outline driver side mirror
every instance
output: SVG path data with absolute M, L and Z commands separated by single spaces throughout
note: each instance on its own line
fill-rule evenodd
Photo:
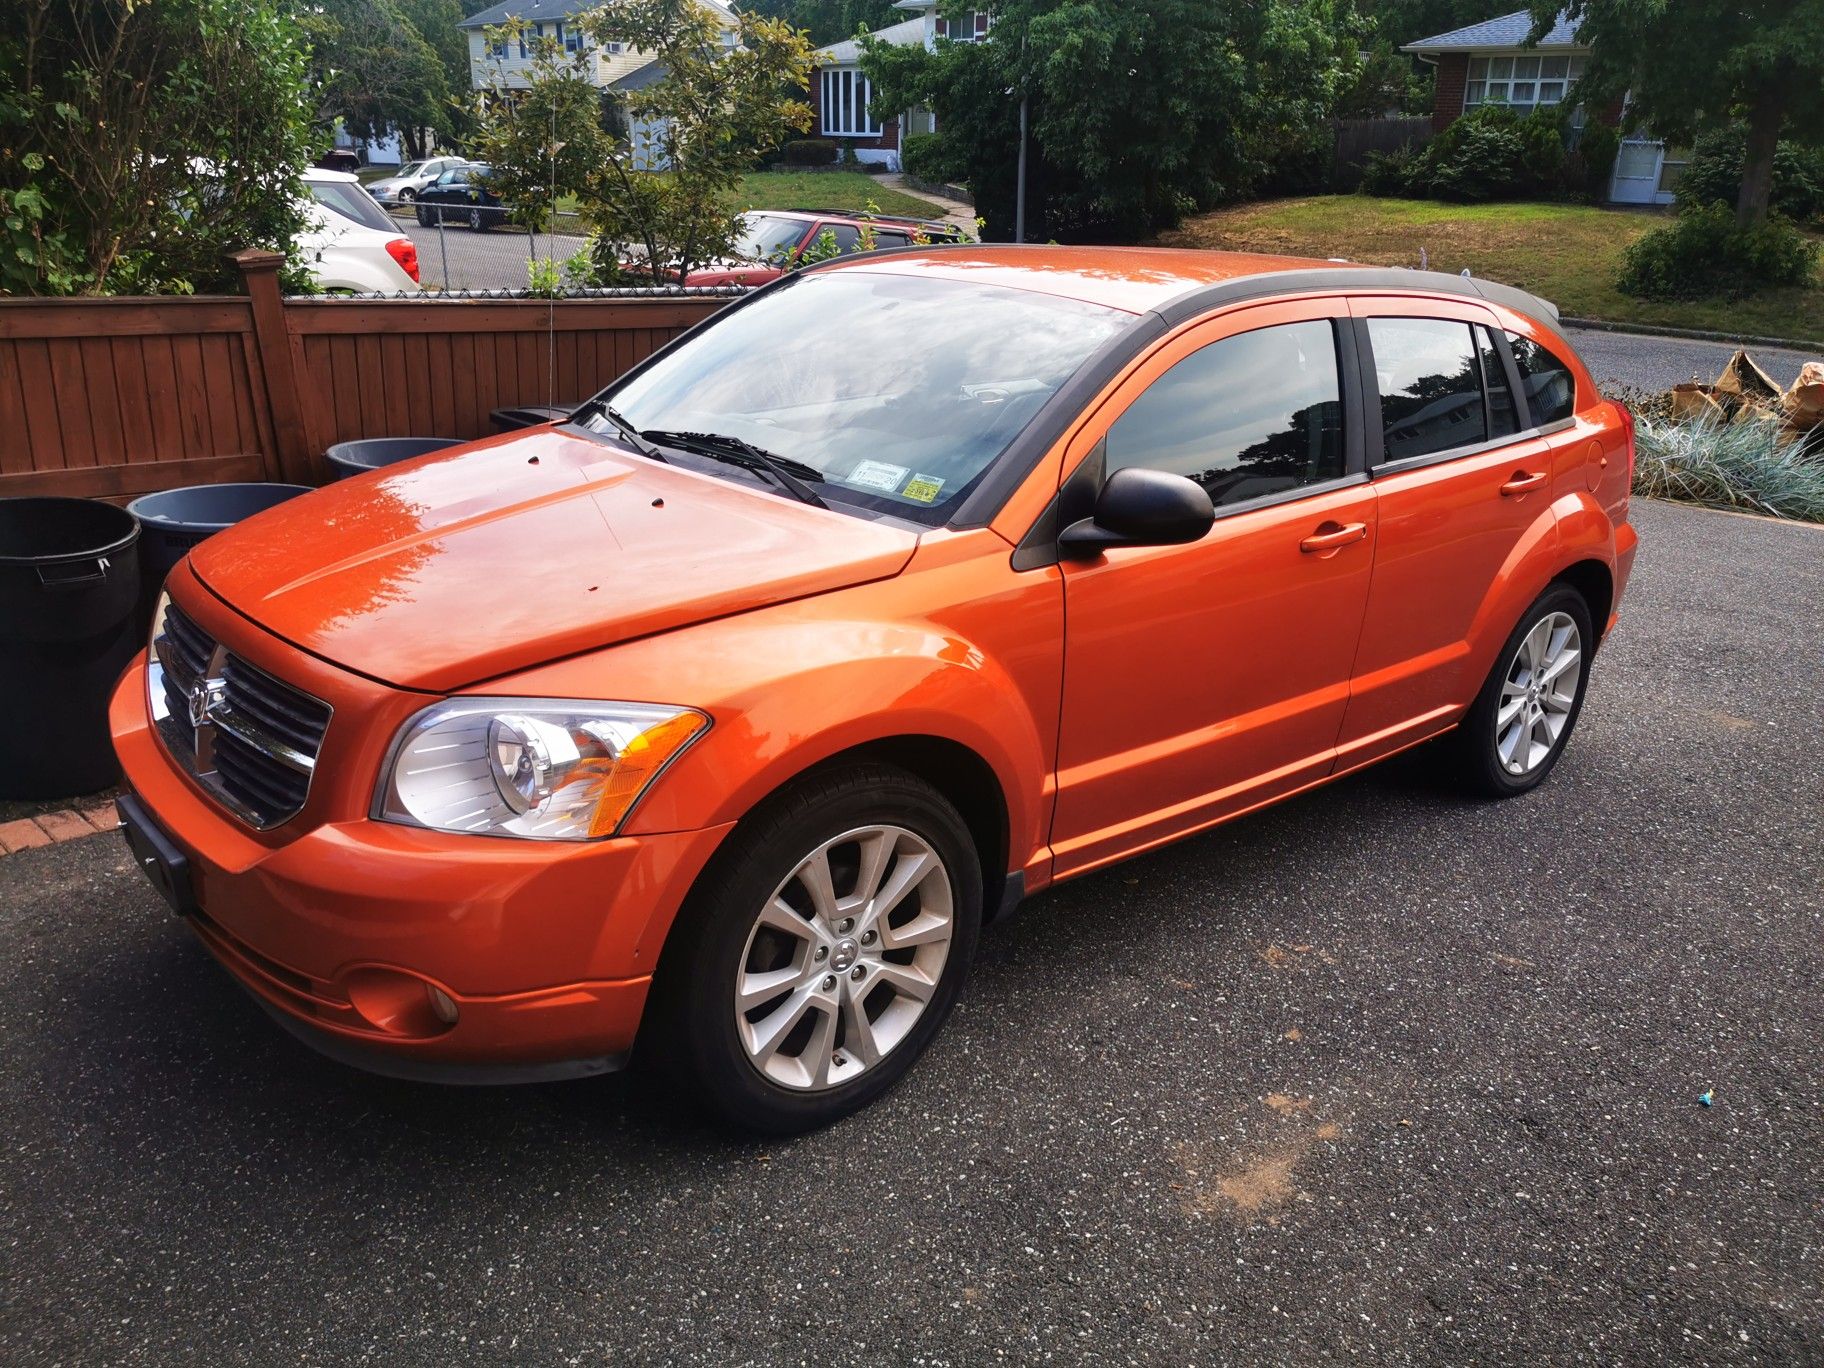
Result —
M 1211 499 L 1202 486 L 1183 476 L 1141 467 L 1127 467 L 1110 475 L 1097 495 L 1092 516 L 1067 526 L 1058 536 L 1059 553 L 1065 558 L 1089 560 L 1114 547 L 1175 545 L 1198 541 L 1213 525 L 1215 514 Z

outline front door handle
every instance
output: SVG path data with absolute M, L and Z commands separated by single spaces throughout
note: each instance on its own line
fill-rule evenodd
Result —
M 1363 539 L 1367 534 L 1367 525 L 1363 523 L 1338 524 L 1332 521 L 1326 521 L 1312 534 L 1303 539 L 1299 544 L 1300 552 L 1313 553 L 1331 551 Z
M 1517 497 L 1529 492 L 1546 481 L 1547 475 L 1543 472 L 1528 472 L 1521 470 L 1515 472 L 1498 490 L 1503 497 Z

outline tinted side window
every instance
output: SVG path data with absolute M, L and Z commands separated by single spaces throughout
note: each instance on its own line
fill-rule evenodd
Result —
M 1532 425 L 1540 426 L 1571 417 L 1575 403 L 1575 386 L 1570 371 L 1553 353 L 1536 342 L 1508 332 L 1507 339 L 1520 374 L 1521 383 L 1528 402 Z
M 1506 370 L 1489 328 L 1478 325 L 1475 330 L 1484 384 L 1488 399 L 1489 435 L 1496 438 L 1517 433 L 1520 425 Z
M 825 224 L 820 231 L 828 231 L 833 235 L 838 253 L 845 254 L 857 251 L 860 239 L 860 229 L 854 225 L 848 224 Z
M 1482 442 L 1488 436 L 1479 368 L 1469 323 L 1415 318 L 1371 318 L 1368 327 L 1380 394 L 1385 460 L 1392 461 L 1433 454 Z
M 1141 466 L 1182 474 L 1201 483 L 1216 504 L 1234 503 L 1341 476 L 1344 468 L 1341 404 L 1335 337 L 1329 321 L 1310 321 L 1265 328 L 1217 341 L 1184 358 L 1151 385 L 1109 429 L 1106 447 L 1106 471 Z

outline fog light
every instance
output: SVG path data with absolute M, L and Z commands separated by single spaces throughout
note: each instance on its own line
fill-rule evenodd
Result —
M 446 1025 L 454 1025 L 458 1018 L 458 1008 L 449 995 L 435 985 L 426 984 L 426 989 L 432 1011 L 439 1021 Z

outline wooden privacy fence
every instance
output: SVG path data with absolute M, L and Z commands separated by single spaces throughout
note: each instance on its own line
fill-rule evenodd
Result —
M 536 299 L 284 299 L 278 289 L 276 253 L 244 252 L 237 256 L 249 293 L 244 297 L 0 301 L 0 496 L 50 494 L 120 499 L 175 486 L 238 480 L 322 481 L 328 473 L 321 454 L 331 443 L 368 436 L 487 436 L 494 407 L 579 401 L 727 302 L 727 297 L 671 295 Z
M 1429 116 L 1332 120 L 1334 147 L 1331 188 L 1343 191 L 1354 190 L 1360 183 L 1363 163 L 1370 152 L 1389 154 L 1410 143 L 1416 150 L 1428 143 L 1433 134 L 1432 122 Z

